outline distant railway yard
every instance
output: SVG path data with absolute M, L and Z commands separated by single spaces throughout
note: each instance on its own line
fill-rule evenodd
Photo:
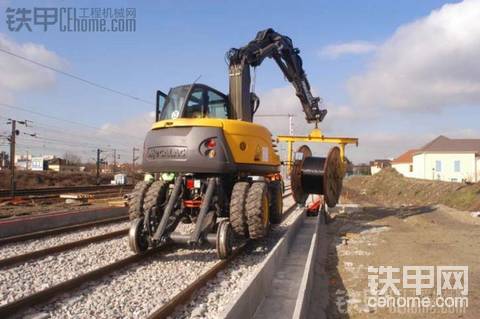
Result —
M 108 206 L 109 202 L 120 205 L 126 194 L 131 191 L 132 185 L 92 185 L 88 186 L 52 187 L 21 189 L 16 190 L 15 197 L 11 197 L 11 190 L 0 190 L 0 219 L 15 216 L 28 215 L 66 210 L 79 210 L 103 207 Z M 73 199 L 78 198 L 78 203 L 69 204 L 64 196 L 69 197 Z

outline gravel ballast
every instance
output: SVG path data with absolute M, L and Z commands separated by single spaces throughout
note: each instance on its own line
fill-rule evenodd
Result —
M 181 307 L 174 312 L 173 318 L 218 318 L 227 305 L 238 296 L 245 284 L 247 284 L 268 254 L 290 226 L 303 211 L 297 208 L 280 224 L 271 230 L 268 239 L 257 243 L 252 248 L 247 254 L 243 254 L 232 262 L 225 270 L 218 273 L 215 279 L 211 280 L 205 287 L 196 292 L 189 304 Z M 293 198 L 284 199 L 284 207 L 286 208 L 293 204 Z
M 117 272 L 105 277 L 99 281 L 88 283 L 79 290 L 58 299 L 48 305 L 36 308 L 32 314 L 48 314 L 50 318 L 145 318 L 159 306 L 165 303 L 196 279 L 205 271 L 214 265 L 218 260 L 215 250 L 211 249 L 204 250 L 178 249 L 172 252 L 165 254 L 160 253 L 133 266 Z
M 168 301 L 216 263 L 218 258 L 214 249 L 197 249 L 175 248 L 175 250 L 158 254 L 104 277 L 100 280 L 86 283 L 78 289 L 60 296 L 48 303 L 30 310 L 26 314 L 46 318 L 143 318 Z M 125 237 L 97 244 L 93 244 L 74 251 L 53 256 L 5 270 L 0 273 L 0 297 L 3 303 L 10 302 L 32 292 L 110 263 L 114 261 L 131 255 Z M 292 223 L 301 213 L 302 209 L 296 209 L 279 225 L 272 229 L 268 238 L 253 245 L 246 254 L 242 254 L 195 295 L 191 302 L 177 310 L 174 317 L 189 318 L 217 318 L 226 305 L 239 293 L 244 285 Z M 293 198 L 284 199 L 285 209 L 293 204 Z M 190 230 L 193 225 L 181 225 L 182 232 Z
M 48 236 L 42 238 L 19 242 L 0 246 L 0 259 L 6 258 L 39 250 L 72 242 L 96 236 L 127 228 L 129 227 L 130 222 L 126 221 L 124 222 L 115 223 L 99 226 L 95 226 L 90 228 L 67 233 L 63 234 Z
M 111 263 L 115 261 L 126 257 L 132 254 L 128 246 L 126 238 L 119 238 L 99 243 L 91 244 L 82 248 L 69 251 L 30 261 L 0 271 L 0 305 L 6 304 L 35 292 L 39 291 L 79 275 Z

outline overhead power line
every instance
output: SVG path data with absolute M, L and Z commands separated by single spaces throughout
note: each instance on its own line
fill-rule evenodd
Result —
M 59 121 L 63 121 L 64 122 L 82 126 L 85 127 L 99 131 L 105 131 L 101 128 L 82 123 L 66 119 L 61 118 L 51 115 L 35 111 L 25 108 L 9 104 L 4 103 L 0 103 L 0 107 L 1 106 L 14 109 L 22 110 L 22 111 L 52 119 Z M 143 137 L 135 136 L 122 133 L 117 133 L 115 134 L 126 136 L 132 138 L 139 139 L 143 139 Z M 115 131 L 119 131 L 121 130 L 117 130 Z
M 92 133 L 90 135 L 73 132 L 69 131 L 64 128 L 60 128 L 52 125 L 41 123 L 42 125 L 37 124 L 40 122 L 35 121 L 34 125 L 30 125 L 30 128 L 34 130 L 36 133 L 41 132 L 48 135 L 46 136 L 52 135 L 57 138 L 60 132 L 63 137 L 70 136 L 70 138 L 86 140 L 96 140 L 95 147 L 100 147 L 107 148 L 113 145 L 119 145 L 130 148 L 133 143 L 127 143 L 123 140 L 118 140 L 112 137 L 107 137 L 97 136 Z M 118 139 L 122 139 L 122 137 L 118 137 Z
M 77 80 L 95 87 L 129 98 L 146 104 L 152 105 L 155 104 L 151 101 L 146 100 L 136 96 L 126 93 L 120 91 L 94 82 L 64 71 L 48 65 L 41 63 L 25 57 L 9 51 L 2 48 L 0 48 L 0 52 L 2 52 L 9 55 L 20 59 L 36 65 L 50 70 L 59 73 L 63 75 Z

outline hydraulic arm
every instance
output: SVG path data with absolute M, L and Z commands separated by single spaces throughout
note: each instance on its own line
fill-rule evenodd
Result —
M 292 41 L 289 37 L 279 34 L 272 29 L 268 29 L 263 31 L 258 32 L 256 38 L 245 46 L 238 49 L 233 48 L 228 51 L 230 85 L 229 90 L 230 101 L 235 118 L 238 119 L 251 122 L 254 114 L 258 107 L 259 103 L 258 97 L 250 91 L 250 67 L 256 67 L 260 65 L 265 58 L 273 58 L 282 71 L 284 75 L 293 86 L 305 112 L 307 122 L 313 122 L 317 123 L 323 120 L 328 110 L 319 109 L 320 98 L 312 95 L 309 83 L 302 66 L 302 61 L 299 55 L 300 50 L 293 47 Z

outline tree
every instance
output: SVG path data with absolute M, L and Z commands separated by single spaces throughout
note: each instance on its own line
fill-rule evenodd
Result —
M 76 154 L 72 152 L 68 151 L 64 153 L 64 158 L 68 164 L 73 165 L 77 165 L 81 163 L 81 157 Z
M 10 163 L 9 160 L 9 156 L 5 151 L 1 151 L 3 152 L 0 152 L 0 168 L 5 168 L 9 167 Z

